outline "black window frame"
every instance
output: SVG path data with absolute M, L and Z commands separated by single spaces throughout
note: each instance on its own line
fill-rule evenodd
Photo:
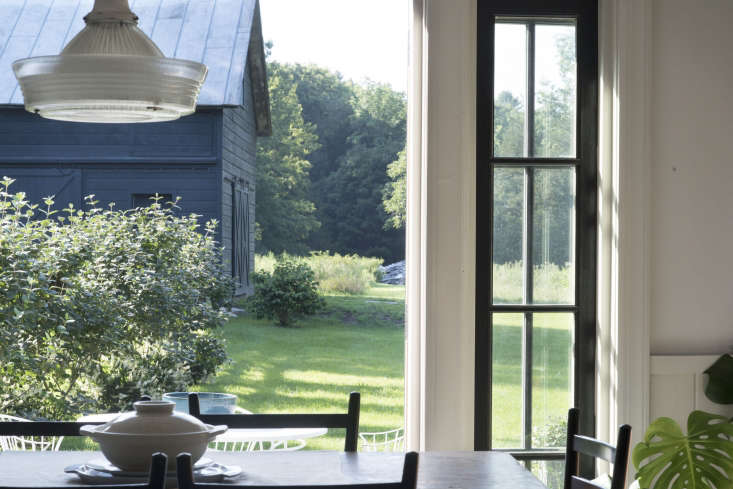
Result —
M 476 291 L 475 408 L 474 449 L 491 450 L 491 398 L 492 360 L 491 356 L 492 314 L 499 312 L 572 312 L 575 316 L 574 385 L 574 404 L 582 410 L 580 433 L 594 436 L 595 432 L 596 291 L 598 138 L 598 0 L 477 0 L 477 142 Z M 494 305 L 492 289 L 493 169 L 497 167 L 574 167 L 576 172 L 575 301 L 572 306 L 554 305 Z M 576 156 L 571 158 L 511 157 L 494 157 L 493 125 L 494 105 L 494 28 L 497 18 L 501 21 L 511 17 L 524 21 L 530 19 L 574 19 L 576 27 L 577 78 Z M 563 460 L 565 451 L 532 450 L 508 450 L 519 460 Z M 533 117 L 528 109 L 527 117 L 531 125 Z

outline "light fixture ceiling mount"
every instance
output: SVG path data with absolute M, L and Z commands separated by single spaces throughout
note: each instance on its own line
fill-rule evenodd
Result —
M 127 0 L 95 0 L 93 10 L 84 18 L 87 26 L 71 40 L 59 55 L 21 59 L 12 64 L 24 96 L 26 110 L 50 119 L 80 122 L 128 123 L 137 122 L 155 122 L 173 120 L 194 112 L 197 98 L 207 72 L 206 66 L 198 62 L 166 58 L 156 45 L 137 25 L 137 16 L 131 11 Z

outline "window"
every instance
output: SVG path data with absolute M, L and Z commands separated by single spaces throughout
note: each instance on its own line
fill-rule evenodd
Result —
M 480 0 L 478 10 L 477 164 L 477 249 L 475 449 L 505 449 L 523 461 L 551 487 L 562 487 L 566 413 L 571 406 L 581 407 L 583 433 L 594 434 L 595 301 L 596 275 L 597 95 L 597 4 L 591 0 Z

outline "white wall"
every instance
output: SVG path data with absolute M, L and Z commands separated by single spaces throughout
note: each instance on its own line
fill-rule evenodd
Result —
M 733 3 L 729 0 L 653 0 L 653 11 L 651 105 L 651 240 L 649 254 L 651 262 L 650 286 L 651 354 L 700 354 L 726 352 L 733 343 L 733 31 L 729 28 L 733 13 Z

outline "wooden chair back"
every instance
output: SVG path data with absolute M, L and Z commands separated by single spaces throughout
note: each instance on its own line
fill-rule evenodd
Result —
M 405 456 L 401 481 L 385 483 L 371 483 L 324 485 L 287 485 L 279 486 L 237 485 L 228 483 L 224 484 L 210 483 L 196 483 L 193 478 L 191 459 L 190 454 L 184 453 L 177 456 L 177 464 L 178 489 L 415 489 L 417 480 L 418 452 L 409 452 Z
M 189 413 L 205 423 L 216 425 L 226 425 L 230 428 L 239 429 L 286 428 L 340 428 L 346 430 L 345 443 L 345 452 L 357 452 L 360 409 L 360 392 L 351 392 L 349 398 L 347 414 L 201 414 L 198 396 L 195 392 L 189 394 Z
M 126 484 L 109 485 L 111 484 L 99 485 L 91 485 L 87 484 L 78 486 L 68 485 L 55 488 L 41 485 L 37 486 L 10 487 L 0 486 L 0 489 L 96 489 L 165 489 L 167 473 L 167 466 L 168 462 L 166 454 L 161 453 L 154 453 L 152 457 L 151 467 L 149 475 L 149 479 L 147 483 Z
M 613 464 L 613 471 L 610 489 L 624 489 L 627 471 L 631 437 L 631 427 L 623 424 L 619 429 L 616 447 L 599 440 L 578 434 L 579 430 L 579 409 L 571 408 L 568 414 L 566 458 L 564 489 L 608 489 L 598 483 L 579 476 L 580 463 L 579 456 L 584 455 L 601 459 Z

